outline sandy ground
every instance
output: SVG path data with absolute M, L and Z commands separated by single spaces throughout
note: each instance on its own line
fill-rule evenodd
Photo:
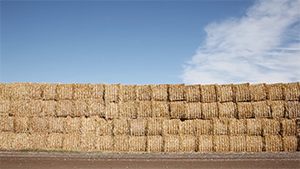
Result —
M 61 153 L 32 152 L 0 152 L 0 168 L 3 169 L 30 169 L 38 168 L 51 169 L 65 169 L 73 168 L 80 169 L 87 168 L 91 169 L 98 168 L 111 168 L 115 169 L 122 168 L 180 168 L 222 168 L 226 169 L 233 168 L 282 168 L 280 169 L 289 168 L 300 168 L 300 152 L 288 153 L 224 153 L 181 153 L 177 154 L 167 153 L 136 154 L 118 153 Z

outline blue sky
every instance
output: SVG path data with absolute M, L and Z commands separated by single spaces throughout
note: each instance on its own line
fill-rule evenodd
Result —
M 27 82 L 98 83 L 147 84 L 170 83 L 204 84 L 217 83 L 264 82 L 280 82 L 299 81 L 300 74 L 299 45 L 299 8 L 292 7 L 296 4 L 300 5 L 298 0 L 288 0 L 282 4 L 279 0 L 257 1 L 251 0 L 229 1 L 87 1 L 1 1 L 1 71 L 0 82 Z M 274 9 L 265 9 L 271 5 Z M 291 10 L 289 14 L 284 13 Z

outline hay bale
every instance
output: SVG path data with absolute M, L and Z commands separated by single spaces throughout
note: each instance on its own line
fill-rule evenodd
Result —
M 146 119 L 142 119 L 138 118 L 139 119 L 131 119 L 129 120 L 130 134 L 132 136 L 145 136 L 146 134 L 147 121 Z
M 73 102 L 73 106 L 72 113 L 70 115 L 74 117 L 87 116 L 88 116 L 88 108 L 87 101 L 85 100 L 74 100 Z
M 241 102 L 237 103 L 238 118 L 240 119 L 249 118 L 253 118 L 255 117 L 254 114 L 253 106 L 251 102 Z
M 12 150 L 26 150 L 30 148 L 30 145 L 32 145 L 29 141 L 27 133 L 14 133 L 12 136 L 12 140 L 11 147 L 12 145 Z M 40 139 L 36 137 L 35 140 L 36 140 Z
M 123 84 L 122 89 L 120 92 L 121 100 L 125 102 L 132 101 L 138 100 L 137 99 L 137 85 L 124 85 Z
M 71 132 L 73 133 L 66 134 L 64 135 L 63 146 L 63 150 L 72 151 L 80 151 L 80 140 L 81 142 L 80 133 L 78 132 Z
M 239 135 L 243 135 L 246 134 L 246 119 L 238 119 L 233 118 L 229 119 L 229 124 L 228 128 L 229 130 L 229 134 L 233 136 Z
M 243 152 L 247 151 L 247 147 L 246 136 L 242 135 L 238 136 L 230 136 L 230 151 L 235 152 Z
M 186 103 L 186 110 L 185 114 L 182 115 L 182 118 L 189 119 L 201 119 L 202 117 L 202 111 L 201 113 L 202 105 L 201 107 L 202 103 L 198 102 L 194 102 L 196 103 Z
M 219 115 L 220 118 L 233 118 L 237 117 L 237 107 L 235 103 L 231 102 L 226 102 L 224 103 L 218 103 Z
M 57 95 L 57 85 L 59 84 L 53 83 L 43 83 L 41 84 L 42 94 L 42 99 L 45 100 L 54 100 L 58 98 Z
M 250 135 L 261 135 L 262 133 L 262 120 L 260 119 L 246 119 L 247 130 L 247 134 Z
M 164 120 L 163 123 L 163 135 L 170 135 L 174 134 L 175 135 L 180 134 L 181 122 L 179 119 L 174 119 L 170 120 Z
M 129 139 L 129 152 L 145 152 L 146 150 L 146 145 L 147 137 L 145 136 L 130 136 Z
M 13 87 L 12 83 L 0 83 L 0 100 L 9 100 L 11 99 L 12 89 L 12 85 Z
M 25 100 L 29 99 L 29 84 L 31 83 L 18 83 L 14 82 L 12 85 L 11 92 L 11 99 L 14 100 Z
M 250 152 L 262 152 L 263 148 L 263 138 L 260 136 L 246 136 L 246 142 L 247 150 L 245 151 Z
M 60 133 L 50 133 L 49 135 L 48 133 L 47 140 L 47 150 L 61 150 L 63 148 L 63 144 L 64 134 Z
M 213 136 L 213 143 L 214 151 L 219 152 L 229 152 L 230 148 L 230 141 L 229 136 L 225 135 L 221 135 L 217 136 Z
M 147 135 L 151 136 L 152 135 L 162 135 L 163 133 L 162 134 L 163 128 L 163 123 L 165 119 L 166 118 L 148 118 L 147 123 Z
M 95 119 L 96 123 L 96 135 L 99 136 L 112 136 L 113 125 L 113 121 L 111 120 L 106 120 L 103 118 L 96 117 Z
M 11 101 L 9 100 L 1 100 L 0 98 L 0 113 L 9 113 L 9 112 L 11 109 Z
M 119 117 L 119 104 L 117 103 L 113 103 L 114 102 L 110 103 L 106 103 L 105 112 L 105 118 L 108 119 L 115 119 Z
M 101 99 L 88 99 L 90 100 L 86 100 L 87 104 L 87 116 L 96 116 L 105 117 L 105 104 L 103 100 Z
M 95 146 L 96 136 L 95 132 L 91 132 L 87 131 L 89 132 L 84 132 L 81 134 L 80 141 L 80 150 L 83 151 L 87 151 L 85 152 L 91 151 L 95 151 L 96 147 Z
M 12 132 L 0 132 L 0 150 L 12 150 L 12 145 L 13 137 L 14 133 Z
M 74 83 L 73 86 L 74 94 L 73 99 L 75 100 L 80 99 L 80 100 L 92 98 L 91 97 L 90 84 L 82 84 Z
M 104 95 L 105 85 L 107 84 L 89 84 L 90 95 L 92 99 L 97 99 L 104 100 Z
M 262 119 L 262 134 L 263 136 L 274 135 L 279 135 L 280 131 L 280 122 L 278 120 L 270 119 Z
M 172 101 L 182 101 L 186 100 L 186 91 L 185 84 L 170 84 L 168 89 L 169 95 L 169 100 Z
M 120 112 L 119 117 L 136 118 L 137 116 L 137 105 L 135 101 L 132 101 L 128 102 L 121 102 L 119 106 L 119 108 Z
M 152 117 L 164 117 L 168 118 L 170 117 L 169 110 L 169 103 L 167 102 L 160 102 L 152 101 Z
M 181 123 L 181 128 L 180 130 L 181 134 L 188 135 L 196 135 L 196 120 L 186 120 L 182 122 Z
M 252 102 L 252 105 L 255 118 L 270 118 L 271 116 L 271 112 L 269 104 L 267 101 L 261 101 L 259 102 Z
M 249 88 L 250 84 L 248 83 L 244 83 L 242 84 L 235 84 L 233 85 L 233 89 L 235 97 L 235 101 L 238 102 L 247 102 L 251 100 L 250 92 Z
M 28 130 L 30 133 L 37 132 L 48 132 L 48 122 L 47 124 L 48 119 L 44 117 L 29 117 L 28 122 Z
M 42 98 L 42 84 L 40 83 L 30 83 L 29 85 L 28 83 L 28 87 L 29 97 L 30 99 L 41 100 Z
M 268 84 L 266 85 L 267 91 L 267 98 L 272 101 L 277 100 L 284 100 L 283 90 L 283 86 L 284 87 L 282 83 L 278 83 L 274 84 Z
M 114 136 L 113 141 L 114 145 L 113 143 L 114 151 L 117 152 L 128 152 L 129 150 L 129 136 L 123 135 L 117 135 L 119 136 Z
M 202 85 L 200 86 L 201 92 L 201 102 L 208 103 L 212 102 L 216 102 L 217 100 L 216 85 L 212 84 L 213 85 Z
M 163 150 L 163 137 L 161 136 L 147 136 L 147 152 L 162 152 Z
M 163 137 L 164 141 L 164 152 L 180 152 L 180 136 L 178 135 L 167 135 Z
M 300 84 L 299 82 L 296 82 L 292 83 L 288 83 L 284 84 L 283 93 L 284 97 L 285 95 L 285 100 L 292 101 L 299 101 L 300 97 Z
M 46 116 L 56 116 L 56 108 L 57 102 L 52 100 L 48 100 L 50 101 L 41 101 L 41 115 Z
M 152 95 L 151 86 L 149 85 L 138 85 L 137 88 L 137 100 L 142 101 L 151 101 L 152 99 Z
M 234 101 L 233 85 L 234 84 L 225 84 L 221 85 L 216 85 L 217 99 L 220 102 L 230 102 Z
M 184 115 L 185 117 L 186 111 L 186 103 L 187 102 L 183 101 L 178 102 L 180 101 L 176 102 L 170 102 L 170 118 L 174 119 L 178 119 L 183 117 Z
M 137 117 L 140 118 L 147 118 L 152 116 L 152 105 L 151 101 L 138 101 L 137 104 Z
M 13 132 L 14 130 L 14 118 L 10 116 L 0 116 L 0 132 L 2 131 L 9 132 Z
M 52 117 L 48 117 L 47 120 L 48 131 L 52 133 L 65 133 L 66 131 L 66 127 L 67 119 L 71 119 L 70 118 L 58 117 L 60 118 Z
M 283 118 L 285 114 L 285 102 L 283 101 L 270 101 L 269 104 L 270 104 L 271 114 L 272 118 L 276 119 L 277 118 Z
M 11 104 L 11 114 L 15 116 L 41 116 L 42 114 L 42 110 L 41 101 L 39 100 L 27 100 L 25 101 L 20 100 L 16 101 L 12 101 Z
M 112 152 L 113 150 L 113 137 L 111 136 L 105 135 L 107 136 L 98 136 L 96 135 L 95 143 L 96 151 L 107 152 Z
M 295 136 L 284 136 L 282 137 L 283 147 L 283 151 L 293 152 L 297 151 L 298 138 Z
M 60 100 L 72 100 L 74 96 L 74 84 L 70 84 L 72 83 L 68 84 L 57 84 L 57 99 Z
M 201 93 L 200 86 L 202 85 L 187 85 L 185 86 L 186 90 L 186 98 L 187 102 L 200 102 L 201 100 Z
M 68 116 L 65 120 L 65 129 L 66 133 L 80 133 L 81 131 L 81 118 L 79 117 L 72 117 Z
M 28 130 L 28 117 L 14 117 L 14 128 L 15 132 L 20 133 L 27 132 Z
M 213 150 L 213 136 L 209 135 L 200 135 L 196 138 L 198 138 L 197 143 L 198 141 L 197 146 L 198 144 L 197 148 L 197 151 L 200 152 L 212 152 Z
M 249 88 L 250 92 L 251 101 L 263 101 L 267 99 L 267 91 L 266 84 L 264 83 L 261 83 L 257 84 L 250 84 Z
M 292 119 L 296 119 L 294 118 L 300 117 L 300 102 L 296 101 L 287 101 L 286 104 L 286 117 Z
M 58 102 L 57 100 L 56 109 L 56 116 L 59 117 L 65 117 L 70 116 L 74 117 L 75 115 L 79 116 L 81 115 L 75 114 L 76 113 L 72 111 L 75 110 L 74 106 L 74 102 L 69 100 L 59 100 Z
M 81 132 L 84 133 L 92 132 L 96 132 L 97 123 L 96 121 L 97 117 L 81 117 Z
M 168 99 L 168 84 L 159 84 L 157 85 L 150 85 L 152 94 L 151 97 L 152 95 L 152 101 L 167 101 Z
M 122 84 L 113 84 L 109 85 L 105 85 L 104 88 L 105 86 L 104 95 L 104 100 L 107 102 L 116 102 L 116 103 L 121 101 L 121 96 L 120 92 L 122 89 Z
M 202 118 L 205 119 L 209 119 L 217 117 L 219 117 L 218 103 L 216 102 L 212 102 L 214 103 L 202 103 L 202 111 L 201 109 L 202 114 Z
M 228 130 L 229 122 L 230 119 L 226 118 L 215 118 L 212 120 L 213 126 L 213 131 L 214 135 L 226 135 L 228 134 Z
M 128 121 L 128 119 L 124 118 L 126 119 L 113 119 L 113 134 L 114 136 L 121 135 L 129 135 L 129 130 L 130 132 Z
M 195 122 L 196 135 L 198 136 L 201 135 L 208 135 L 213 134 L 213 125 L 212 120 L 198 120 L 198 118 Z
M 282 141 L 281 136 L 275 135 L 267 135 L 269 136 L 265 136 L 265 147 L 267 152 L 275 152 L 282 151 Z
M 281 129 L 282 127 L 281 131 L 281 135 L 286 136 L 295 136 L 296 134 L 296 120 L 292 119 L 280 119 Z
M 191 135 L 181 135 L 180 138 L 180 151 L 183 152 L 195 152 L 197 147 L 196 142 L 196 137 Z

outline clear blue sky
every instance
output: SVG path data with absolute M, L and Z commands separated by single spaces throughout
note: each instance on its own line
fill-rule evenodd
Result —
M 199 54 L 198 48 L 205 47 L 208 51 L 209 35 L 209 25 L 220 24 L 231 18 L 240 19 L 246 16 L 247 10 L 256 2 L 251 0 L 229 1 L 221 1 L 115 1 L 111 2 L 105 1 L 91 1 L 87 2 L 81 1 L 1 1 L 1 73 L 0 82 L 36 82 L 85 83 L 98 83 L 147 84 L 170 83 L 211 83 L 199 80 L 201 74 L 192 74 L 199 69 L 204 72 L 210 71 L 195 66 L 193 59 Z M 203 58 L 199 62 L 204 62 Z M 190 81 L 191 76 L 195 76 Z

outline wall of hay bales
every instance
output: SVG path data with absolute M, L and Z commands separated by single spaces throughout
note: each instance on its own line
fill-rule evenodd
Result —
M 61 84 L 39 83 L 0 83 L 0 150 L 50 150 L 116 152 L 251 152 L 274 151 L 300 151 L 299 141 L 300 133 L 300 83 L 296 83 L 255 84 L 196 85 L 174 84 L 146 85 L 96 84 Z

